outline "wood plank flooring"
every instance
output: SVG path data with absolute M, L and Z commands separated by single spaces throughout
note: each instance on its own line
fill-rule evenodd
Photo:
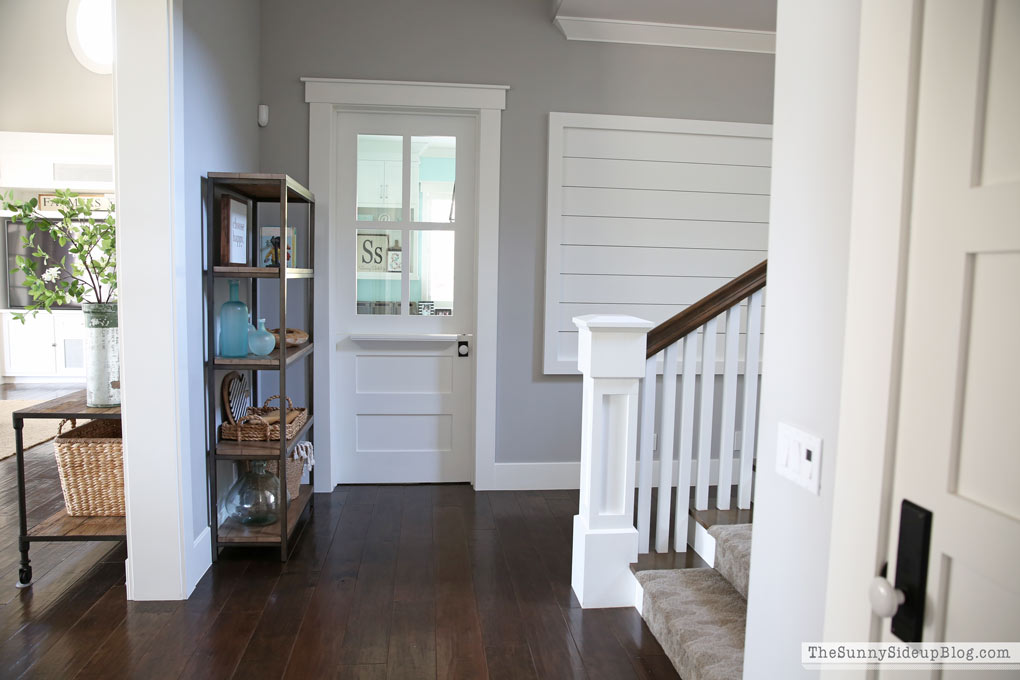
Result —
M 350 486 L 316 496 L 314 511 L 285 564 L 272 549 L 233 548 L 226 550 L 186 602 L 126 602 L 124 585 L 124 544 L 78 543 L 34 544 L 31 553 L 37 583 L 30 589 L 15 590 L 17 521 L 14 459 L 0 462 L 0 678 L 462 678 L 467 679 L 678 678 L 670 663 L 634 609 L 581 610 L 570 589 L 571 519 L 577 508 L 577 491 L 475 492 L 468 485 Z M 50 445 L 41 445 L 28 453 L 33 522 L 48 517 L 61 501 Z

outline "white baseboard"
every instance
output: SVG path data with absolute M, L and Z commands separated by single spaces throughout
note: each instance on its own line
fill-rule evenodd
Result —
M 85 382 L 84 377 L 78 376 L 48 376 L 44 377 L 34 376 L 4 376 L 0 382 L 7 384 L 71 384 L 85 386 Z
M 580 462 L 504 463 L 497 463 L 494 467 L 494 482 L 490 490 L 531 490 L 578 489 L 580 485 Z M 711 463 L 710 476 L 710 485 L 718 484 L 718 459 L 713 459 Z M 652 474 L 653 486 L 658 484 L 660 461 L 654 461 Z M 737 480 L 739 476 L 739 459 L 734 459 L 732 479 Z M 677 479 L 679 466 L 678 462 L 673 461 L 673 480 Z M 696 463 L 692 461 L 692 487 L 696 479 Z

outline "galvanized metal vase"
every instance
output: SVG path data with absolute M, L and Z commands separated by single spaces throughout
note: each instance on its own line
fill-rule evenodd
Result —
M 111 407 L 120 405 L 119 350 L 118 309 L 117 303 L 94 303 L 82 302 L 82 308 L 85 320 L 85 351 L 86 399 L 88 407 Z

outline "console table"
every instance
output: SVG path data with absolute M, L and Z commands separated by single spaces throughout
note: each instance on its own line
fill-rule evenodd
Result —
M 126 539 L 125 517 L 70 517 L 63 509 L 31 528 L 28 527 L 26 503 L 24 450 L 23 443 L 23 425 L 25 419 L 119 419 L 121 415 L 120 407 L 100 408 L 87 408 L 85 390 L 80 390 L 12 413 L 16 448 L 19 521 L 19 550 L 21 554 L 18 583 L 18 587 L 29 587 L 32 581 L 32 571 L 29 558 L 29 547 L 32 542 L 49 541 L 118 541 Z

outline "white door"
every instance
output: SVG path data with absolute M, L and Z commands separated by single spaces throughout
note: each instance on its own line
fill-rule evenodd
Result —
M 341 335 L 338 344 L 338 420 L 341 426 L 340 483 L 470 482 L 473 474 L 473 357 L 475 262 L 475 118 L 466 116 L 392 113 L 340 112 L 338 121 L 337 174 L 338 297 Z
M 914 184 L 910 229 L 901 390 L 892 503 L 889 578 L 895 574 L 901 501 L 907 499 L 933 512 L 923 641 L 1020 641 L 1020 367 L 1020 29 L 1020 2 L 983 3 L 936 0 L 925 4 L 921 53 Z M 973 677 L 962 670 L 945 672 L 943 677 Z M 891 640 L 888 623 L 883 623 L 884 637 Z

